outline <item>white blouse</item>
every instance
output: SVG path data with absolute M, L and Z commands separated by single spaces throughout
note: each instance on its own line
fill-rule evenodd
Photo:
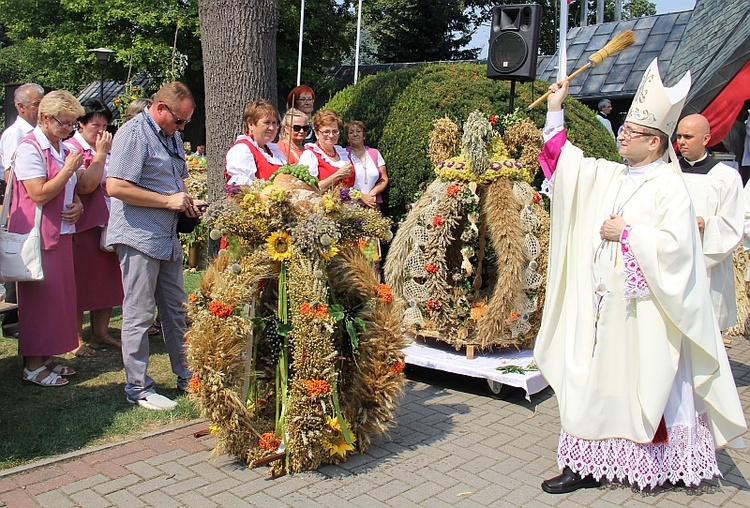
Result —
M 260 148 L 255 140 L 250 136 L 242 134 L 238 136 L 235 143 L 228 151 L 226 157 L 226 170 L 229 177 L 228 184 L 239 185 L 248 185 L 256 178 L 257 168 L 253 154 L 248 146 L 238 141 L 244 140 L 249 141 L 265 158 L 269 163 L 280 166 L 286 164 L 286 159 L 275 143 L 267 143 L 266 146 L 273 152 L 270 154 L 264 149 Z
M 364 194 L 369 194 L 380 178 L 380 167 L 385 166 L 385 162 L 379 151 L 377 153 L 377 161 L 374 162 L 370 154 L 370 150 L 366 150 L 362 160 L 360 160 L 352 150 L 351 155 L 351 159 L 354 166 L 355 174 L 355 182 L 353 187 L 359 190 Z
M 313 152 L 320 154 L 325 161 L 335 167 L 340 168 L 350 162 L 349 155 L 345 149 L 338 145 L 333 145 L 339 158 L 338 162 L 328 156 L 316 143 L 309 143 L 305 145 L 305 149 L 299 159 L 299 164 L 307 166 L 311 175 L 317 178 L 319 176 L 318 159 Z

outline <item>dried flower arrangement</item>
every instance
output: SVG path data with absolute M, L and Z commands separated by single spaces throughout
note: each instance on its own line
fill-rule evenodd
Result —
M 438 120 L 430 137 L 429 154 L 448 157 L 442 161 L 432 158 L 437 177 L 414 205 L 396 234 L 385 265 L 385 278 L 393 291 L 405 304 L 404 323 L 413 334 L 432 337 L 458 348 L 472 344 L 483 349 L 494 347 L 530 347 L 539 324 L 538 311 L 543 303 L 549 217 L 537 192 L 529 185 L 539 167 L 534 159 L 542 146 L 541 133 L 527 119 L 505 126 L 504 138 L 494 129 L 492 121 L 476 111 L 470 114 L 464 126 L 460 153 L 456 154 L 458 127 L 446 118 Z M 511 158 L 511 154 L 521 154 L 519 159 Z
M 271 475 L 315 469 L 321 465 L 339 463 L 349 455 L 366 450 L 373 436 L 386 432 L 404 383 L 402 349 L 405 345 L 400 326 L 402 312 L 387 285 L 382 284 L 360 248 L 361 237 L 389 241 L 391 222 L 376 211 L 342 202 L 339 188 L 323 194 L 283 171 L 270 182 L 255 182 L 249 187 L 227 189 L 231 196 L 211 206 L 203 219 L 211 224 L 213 238 L 228 237 L 228 246 L 208 268 L 197 293 L 189 296 L 189 313 L 194 322 L 189 335 L 188 357 L 195 377 L 191 387 L 216 439 L 215 453 L 229 453 L 251 463 L 261 464 L 271 457 Z

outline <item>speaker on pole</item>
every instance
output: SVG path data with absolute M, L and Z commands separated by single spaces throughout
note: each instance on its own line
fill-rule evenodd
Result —
M 521 5 L 498 5 L 493 8 L 488 57 L 487 77 L 494 79 L 510 79 L 524 81 L 534 80 L 536 76 L 537 59 L 541 16 L 541 6 L 537 4 L 525 4 Z

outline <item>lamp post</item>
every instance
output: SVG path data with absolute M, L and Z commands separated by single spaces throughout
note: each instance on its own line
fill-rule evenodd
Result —
M 104 68 L 107 62 L 109 57 L 114 51 L 109 49 L 100 47 L 100 48 L 91 49 L 89 52 L 93 52 L 96 56 L 98 63 L 100 67 L 100 98 L 103 103 L 104 101 Z

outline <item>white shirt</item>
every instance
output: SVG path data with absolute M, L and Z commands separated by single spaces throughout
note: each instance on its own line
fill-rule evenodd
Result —
M 601 123 L 612 136 L 614 139 L 615 137 L 611 124 L 610 120 L 597 113 L 596 116 L 597 120 Z
M 21 139 L 34 130 L 34 127 L 21 117 L 19 115 L 13 124 L 4 131 L 0 140 L 0 161 L 2 161 L 2 171 L 0 171 L 0 180 L 4 180 L 4 170 L 10 168 L 12 157 Z
M 301 154 L 298 164 L 307 166 L 311 175 L 319 178 L 318 159 L 313 152 L 320 154 L 324 160 L 335 167 L 340 168 L 349 162 L 349 155 L 345 149 L 338 145 L 334 145 L 334 148 L 339 157 L 339 161 L 336 161 L 331 158 L 315 143 L 310 143 L 305 146 L 306 150 Z
M 249 185 L 256 178 L 257 168 L 253 154 L 248 146 L 243 143 L 237 143 L 242 140 L 248 140 L 264 156 L 269 163 L 280 166 L 286 164 L 286 158 L 275 143 L 267 143 L 266 146 L 271 150 L 272 154 L 268 154 L 266 150 L 259 147 L 257 143 L 252 137 L 243 134 L 238 136 L 234 145 L 228 151 L 226 157 L 226 169 L 227 173 L 230 177 L 227 183 L 235 185 Z
M 351 155 L 351 160 L 353 164 L 355 172 L 355 182 L 353 187 L 359 190 L 364 194 L 369 194 L 379 179 L 380 175 L 380 167 L 385 166 L 385 162 L 379 151 L 378 153 L 378 161 L 373 161 L 369 150 L 366 150 L 362 161 L 360 160 L 352 150 Z
M 18 164 L 14 171 L 15 178 L 20 182 L 41 177 L 47 179 L 47 164 L 44 158 L 37 148 L 29 143 L 24 143 L 17 147 L 17 158 L 23 160 L 23 164 Z M 32 130 L 43 151 L 50 147 L 50 154 L 57 163 L 62 167 L 65 161 L 64 143 L 58 140 L 58 146 L 54 148 L 38 126 Z M 62 212 L 67 211 L 67 206 L 73 202 L 77 177 L 74 173 L 68 180 L 65 187 Z M 60 234 L 70 234 L 75 233 L 75 225 L 62 220 Z

